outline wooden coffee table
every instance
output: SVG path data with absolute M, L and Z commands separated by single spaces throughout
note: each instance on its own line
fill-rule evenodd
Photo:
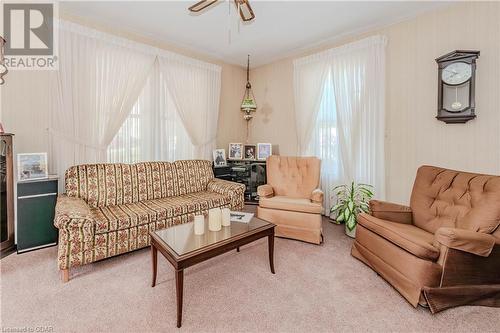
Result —
M 208 230 L 208 224 L 205 218 L 205 233 L 202 235 L 195 235 L 193 222 L 150 232 L 151 240 L 152 270 L 152 287 L 156 285 L 157 267 L 157 251 L 160 251 L 167 260 L 172 264 L 175 269 L 176 290 L 177 300 L 177 327 L 181 327 L 182 319 L 183 291 L 183 275 L 184 269 L 224 253 L 236 249 L 239 253 L 239 247 L 265 237 L 268 237 L 268 244 L 270 268 L 272 273 L 275 274 L 273 261 L 274 243 L 274 231 L 275 225 L 269 222 L 253 217 L 249 223 L 232 222 L 231 226 L 223 227 L 219 232 L 213 232 Z

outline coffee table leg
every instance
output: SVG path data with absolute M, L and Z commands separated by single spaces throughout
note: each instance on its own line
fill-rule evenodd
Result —
M 240 252 L 240 247 L 235 248 L 237 249 L 237 252 Z
M 152 244 L 151 245 L 151 250 L 152 268 L 152 282 L 151 286 L 154 287 L 155 287 L 157 274 L 157 251 L 156 247 Z
M 268 244 L 269 258 L 271 271 L 274 275 L 275 274 L 274 265 L 274 230 L 268 237 Z
M 181 326 L 182 320 L 182 316 L 183 294 L 183 269 L 179 269 L 181 270 L 176 270 L 175 275 L 176 284 L 177 306 L 177 327 L 180 328 Z

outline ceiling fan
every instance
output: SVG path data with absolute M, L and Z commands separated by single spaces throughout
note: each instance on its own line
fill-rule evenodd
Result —
M 235 5 L 239 11 L 240 16 L 243 21 L 246 22 L 253 20 L 256 17 L 249 3 L 249 0 L 233 0 Z M 189 7 L 189 11 L 197 13 L 214 4 L 219 0 L 202 0 L 193 5 Z

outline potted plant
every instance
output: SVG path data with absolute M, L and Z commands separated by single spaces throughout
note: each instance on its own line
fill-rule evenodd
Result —
M 339 224 L 343 222 L 345 223 L 345 231 L 348 236 L 353 238 L 355 237 L 355 233 L 357 221 L 356 219 L 358 214 L 364 212 L 369 212 L 369 202 L 373 195 L 373 186 L 366 184 L 355 184 L 353 180 L 350 185 L 342 185 L 334 187 L 333 191 L 337 197 L 337 201 L 330 211 L 336 215 L 334 222 Z

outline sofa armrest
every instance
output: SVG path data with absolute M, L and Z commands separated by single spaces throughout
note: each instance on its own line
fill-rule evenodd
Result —
M 398 204 L 383 201 L 375 200 L 371 200 L 369 204 L 370 206 L 370 214 L 375 217 L 381 219 L 399 223 L 408 224 L 412 224 L 412 211 L 410 207 Z
M 435 242 L 436 242 L 450 248 L 477 255 L 483 257 L 488 257 L 493 249 L 495 245 L 496 238 L 489 234 L 462 229 L 442 227 L 437 230 L 435 234 Z
M 86 202 L 82 199 L 73 197 L 68 197 L 65 193 L 58 196 L 55 209 L 54 226 L 60 230 L 66 232 L 68 237 L 67 241 L 89 241 L 94 237 L 95 222 L 91 213 L 90 208 Z
M 215 178 L 208 183 L 207 190 L 213 192 L 228 196 L 230 197 L 231 203 L 231 209 L 242 209 L 244 206 L 244 199 L 245 185 L 238 183 L 224 180 Z
M 320 189 L 315 189 L 312 193 L 310 199 L 312 202 L 317 203 L 322 205 L 323 203 L 324 194 L 322 190 Z
M 258 186 L 257 191 L 259 197 L 263 197 L 268 198 L 274 196 L 274 191 L 271 185 L 265 184 L 266 185 L 262 185 Z

